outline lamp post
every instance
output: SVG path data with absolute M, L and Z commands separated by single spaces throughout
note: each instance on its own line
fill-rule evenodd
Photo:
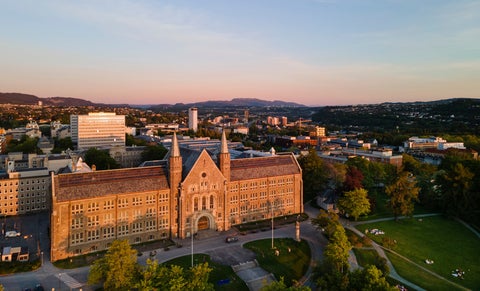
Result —
M 273 203 L 270 203 L 271 209 L 271 231 L 272 229 L 271 234 L 271 248 L 274 249 L 274 218 Z
M 193 228 L 193 217 L 192 215 L 191 224 L 191 234 L 190 232 L 191 240 L 191 267 L 193 268 L 194 257 L 193 256 L 193 235 L 194 237 L 193 233 L 194 229 Z

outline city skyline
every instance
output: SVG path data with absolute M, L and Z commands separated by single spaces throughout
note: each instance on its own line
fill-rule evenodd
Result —
M 243 98 L 290 101 L 312 106 L 359 104 L 391 102 L 426 101 L 458 97 L 479 98 L 480 86 L 475 77 L 480 74 L 480 61 L 478 50 L 480 43 L 480 1 L 381 1 L 293 0 L 236 2 L 228 1 L 92 1 L 73 2 L 49 0 L 45 1 L 17 1 L 3 3 L 0 13 L 1 63 L 3 71 L 0 81 L 0 91 L 28 93 L 41 97 L 64 96 L 104 103 L 155 104 Z

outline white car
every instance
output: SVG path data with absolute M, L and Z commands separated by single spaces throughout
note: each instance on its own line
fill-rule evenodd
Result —
M 8 231 L 5 233 L 5 237 L 18 237 L 22 234 L 20 232 L 14 231 Z

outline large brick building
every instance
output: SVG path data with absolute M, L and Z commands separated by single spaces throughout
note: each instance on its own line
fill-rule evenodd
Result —
M 56 175 L 52 177 L 51 254 L 52 261 L 105 249 L 116 239 L 127 239 L 131 244 L 166 238 L 186 238 L 195 233 L 208 229 L 222 231 L 230 229 L 234 224 L 270 218 L 272 214 L 278 216 L 303 212 L 303 189 L 301 169 L 293 155 L 274 155 L 267 157 L 236 159 L 231 159 L 224 133 L 218 154 L 205 150 L 195 150 L 179 147 L 175 134 L 164 166 L 157 166 Z

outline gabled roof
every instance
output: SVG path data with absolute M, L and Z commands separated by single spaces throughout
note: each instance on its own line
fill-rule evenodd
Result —
M 217 156 L 213 153 L 212 152 L 205 149 L 201 151 L 184 148 L 180 147 L 180 151 L 182 159 L 182 180 L 184 180 L 191 170 L 203 151 L 207 152 L 214 162 L 216 162 L 217 158 Z
M 146 167 L 98 171 L 83 173 L 61 174 L 54 177 L 53 185 L 56 197 L 59 202 L 72 200 L 85 199 L 102 196 L 120 194 L 124 194 L 149 191 L 155 191 L 165 189 L 169 189 L 167 175 L 165 167 L 159 166 L 154 167 Z
M 235 181 L 252 179 L 265 178 L 275 176 L 289 175 L 296 174 L 301 174 L 301 170 L 293 155 L 289 154 L 290 155 L 279 155 L 268 157 L 264 157 L 250 158 L 231 160 L 231 181 Z

